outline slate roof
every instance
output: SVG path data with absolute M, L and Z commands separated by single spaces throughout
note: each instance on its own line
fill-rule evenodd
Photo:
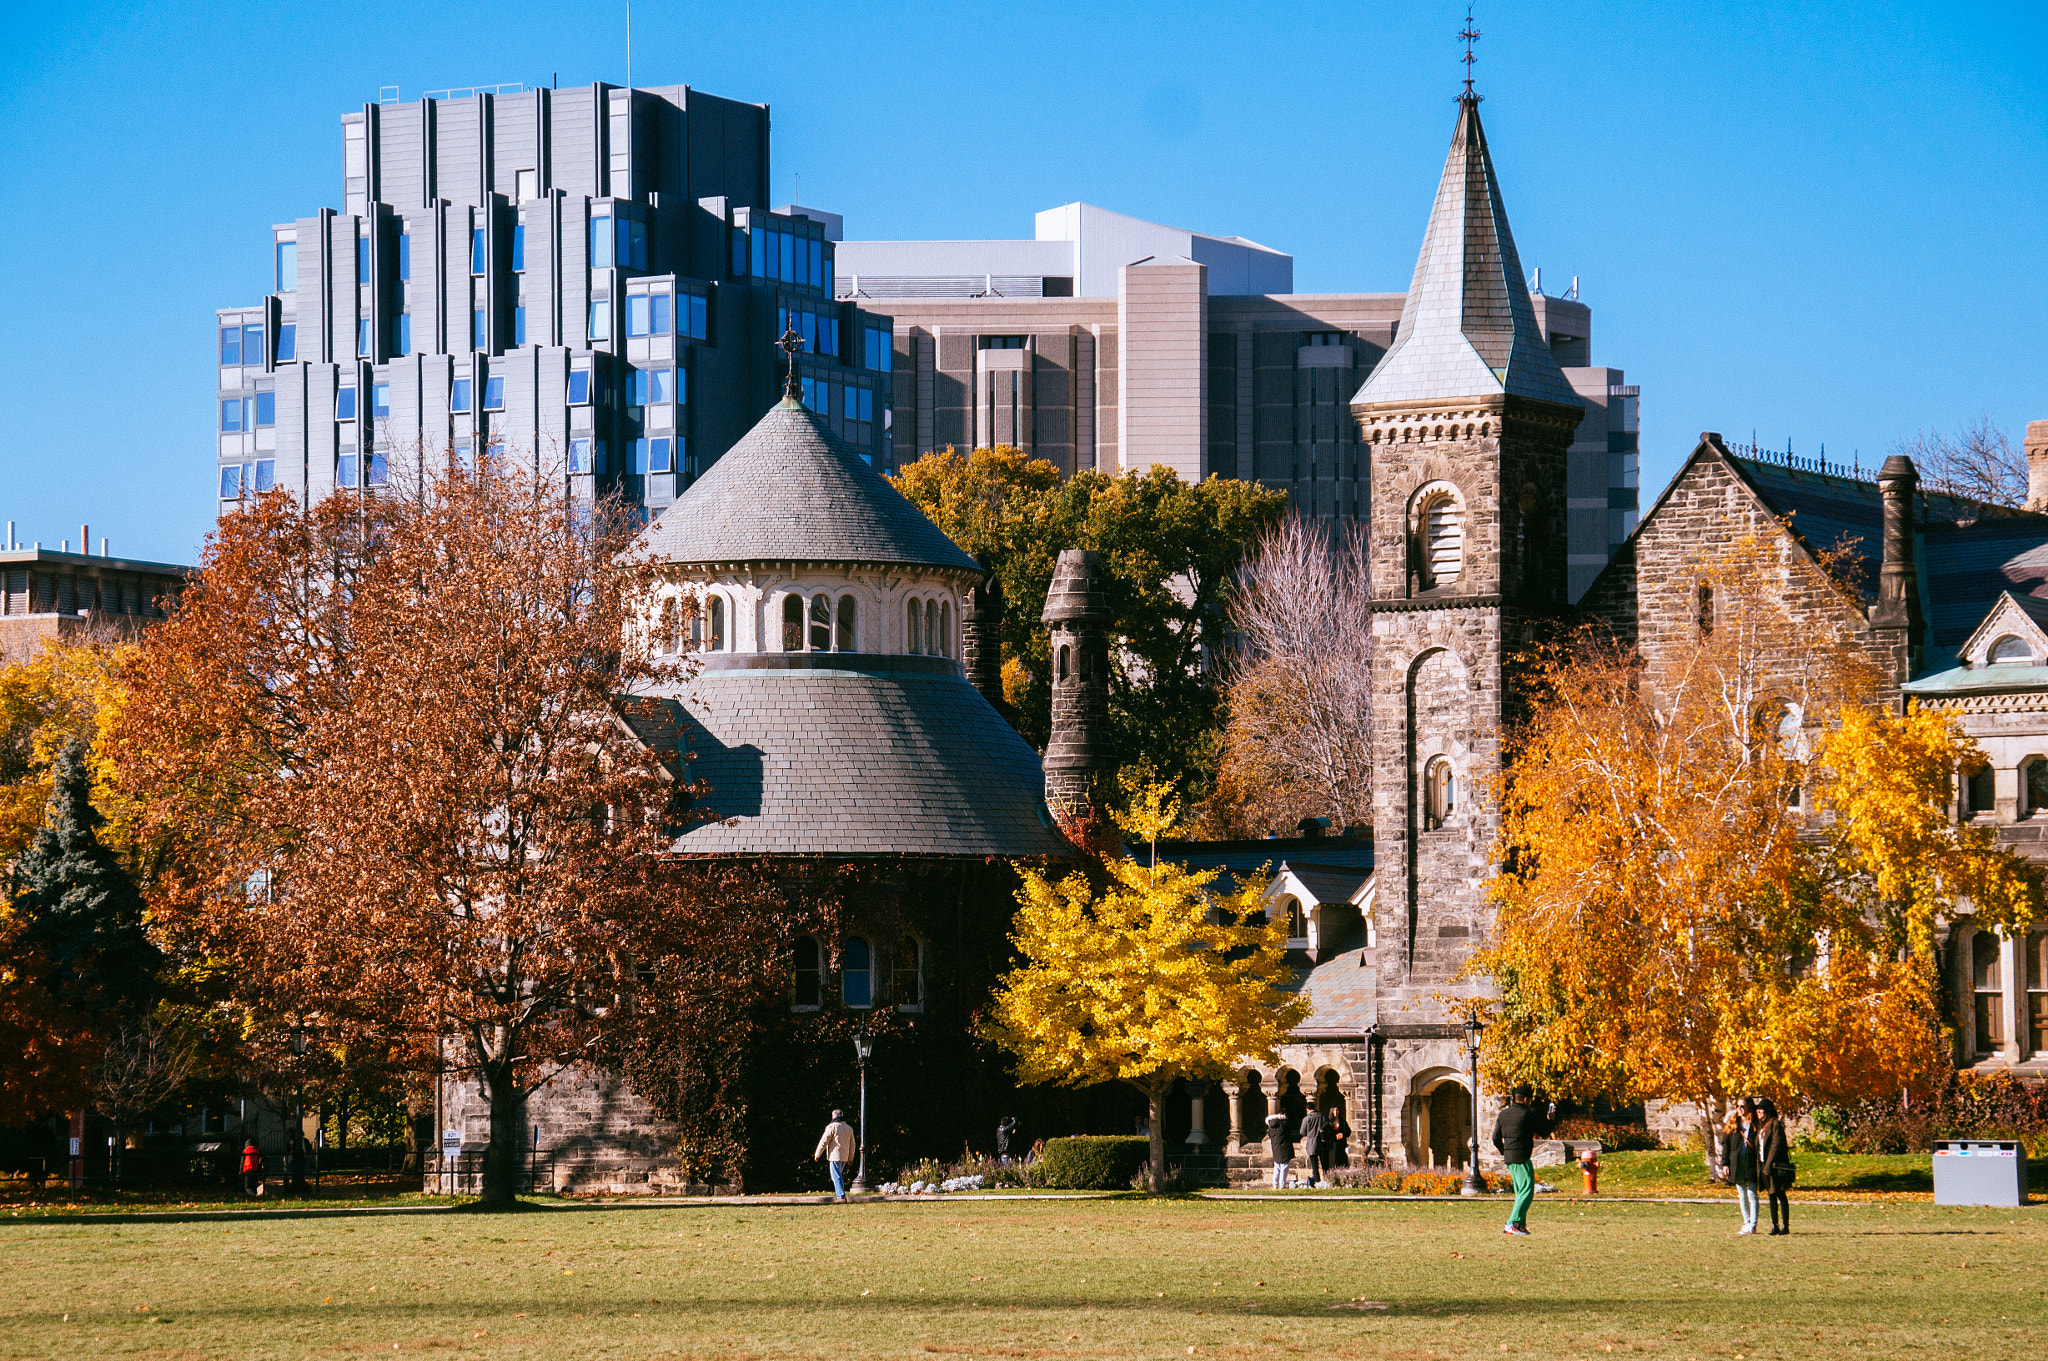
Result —
M 1352 947 L 1327 957 L 1310 967 L 1300 980 L 1296 991 L 1306 994 L 1311 1004 L 1311 1015 L 1293 1034 L 1306 1038 L 1324 1038 L 1365 1035 L 1378 1021 L 1376 963 L 1371 952 Z
M 1577 407 L 1582 406 L 1541 334 L 1505 212 L 1475 98 L 1461 98 L 1459 119 L 1394 342 L 1353 399 L 1354 403 L 1426 401 L 1507 393 Z
M 845 654 L 776 654 L 768 659 L 738 654 L 708 661 L 696 678 L 667 695 L 688 760 L 683 778 L 710 784 L 692 811 L 716 819 L 691 826 L 675 843 L 681 853 L 717 855 L 813 855 L 845 858 L 891 855 L 1021 858 L 1064 855 L 1072 851 L 1045 811 L 1040 758 L 963 677 L 957 663 L 927 657 Z
M 2003 592 L 2010 591 L 2024 609 L 2037 599 L 2048 599 L 2048 517 L 2031 515 L 1979 519 L 1967 527 L 1933 524 L 1922 533 L 1923 592 L 1928 608 L 1930 654 L 1937 649 L 1950 655 L 1975 631 Z
M 1321 837 L 1317 838 L 1275 838 L 1217 841 L 1162 841 L 1159 845 L 1159 857 L 1193 869 L 1215 868 L 1223 871 L 1217 887 L 1233 887 L 1254 873 L 1270 879 L 1283 862 L 1335 873 L 1358 872 L 1369 874 L 1373 865 L 1373 844 L 1371 840 Z M 1150 849 L 1141 844 L 1128 847 L 1131 854 L 1144 859 Z
M 630 554 L 642 560 L 683 564 L 756 561 L 822 561 L 939 567 L 980 575 L 978 566 L 816 414 L 787 399 L 766 413 L 750 432 L 722 456 L 648 527 Z
M 1371 877 L 1371 866 L 1343 866 L 1307 863 L 1290 859 L 1275 868 L 1276 877 L 1282 869 L 1291 872 L 1320 904 L 1349 903 L 1352 897 Z

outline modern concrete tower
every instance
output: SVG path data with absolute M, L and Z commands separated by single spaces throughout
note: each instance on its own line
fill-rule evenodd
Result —
M 1567 602 L 1566 457 L 1583 409 L 1537 324 L 1481 126 L 1477 97 L 1468 93 L 1460 102 L 1457 126 L 1394 344 L 1353 399 L 1350 408 L 1370 453 L 1376 722 L 1374 752 L 1379 1012 L 1390 1074 L 1464 1070 L 1456 1013 L 1434 1000 L 1438 993 L 1472 988 L 1451 980 L 1492 928 L 1485 892 L 1498 818 L 1489 783 L 1502 767 L 1502 728 L 1521 698 L 1509 654 Z
M 1100 801 L 1104 784 L 1114 776 L 1117 759 L 1107 728 L 1108 630 L 1114 616 L 1109 600 L 1106 569 L 1099 552 L 1070 549 L 1061 551 L 1041 619 L 1050 626 L 1053 667 L 1051 733 L 1044 760 L 1046 802 L 1056 810 L 1077 812 Z

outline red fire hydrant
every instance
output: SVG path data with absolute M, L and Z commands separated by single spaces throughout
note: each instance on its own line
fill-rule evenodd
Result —
M 1597 1195 L 1599 1165 L 1597 1155 L 1599 1146 L 1593 1145 L 1585 1150 L 1579 1158 L 1584 1182 L 1584 1192 L 1588 1195 Z

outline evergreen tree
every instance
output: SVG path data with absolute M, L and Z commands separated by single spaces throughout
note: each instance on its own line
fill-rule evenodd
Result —
M 21 927 L 17 949 L 40 962 L 48 990 L 65 1005 L 88 1005 L 103 1012 L 154 999 L 156 974 L 163 959 L 143 929 L 144 902 L 132 878 L 97 835 L 106 820 L 90 803 L 92 782 L 82 743 L 71 743 L 53 761 L 51 798 L 45 823 L 13 866 L 12 906 Z

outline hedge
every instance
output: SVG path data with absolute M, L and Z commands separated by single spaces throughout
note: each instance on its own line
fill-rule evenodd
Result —
M 1048 1189 L 1071 1190 L 1129 1190 L 1133 1179 L 1150 1159 L 1150 1139 L 1142 1136 L 1073 1136 L 1049 1139 L 1033 1169 L 1037 1182 Z

